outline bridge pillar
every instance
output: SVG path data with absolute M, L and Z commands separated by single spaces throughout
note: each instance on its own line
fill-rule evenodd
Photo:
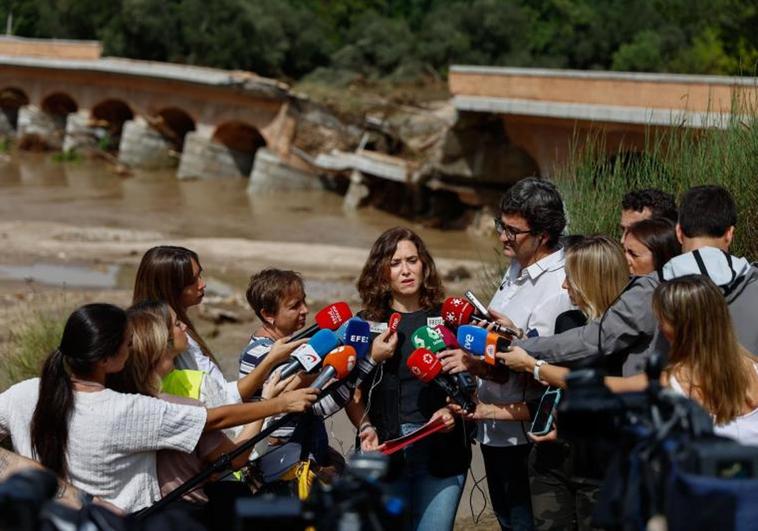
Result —
M 155 169 L 176 167 L 178 158 L 174 144 L 140 118 L 124 122 L 120 141 L 118 159 L 122 163 L 134 168 Z
M 266 148 L 259 148 L 257 151 L 247 190 L 248 194 L 253 194 L 275 190 L 314 190 L 323 188 L 317 176 L 293 167 L 287 164 L 274 153 Z
M 8 116 L 4 111 L 4 109 L 0 109 L 0 136 L 11 136 L 15 135 L 15 129 Z
M 19 108 L 17 132 L 20 146 L 34 148 L 44 147 L 50 149 L 61 149 L 64 137 L 66 124 L 66 116 L 54 115 L 46 113 L 36 106 L 32 105 L 27 105 Z
M 67 116 L 65 131 L 62 148 L 64 152 L 95 148 L 97 147 L 99 138 L 102 133 L 98 133 L 98 128 L 90 127 L 90 116 L 88 111 L 78 111 Z
M 185 136 L 184 147 L 176 177 L 181 179 L 190 178 L 247 177 L 252 168 L 256 153 L 245 153 L 231 149 L 197 132 L 190 132 Z

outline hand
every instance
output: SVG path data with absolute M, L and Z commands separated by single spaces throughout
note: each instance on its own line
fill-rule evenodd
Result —
M 359 434 L 360 443 L 361 449 L 364 452 L 375 451 L 379 445 L 379 439 L 376 430 L 373 426 L 368 426 L 363 429 Z
M 372 343 L 370 355 L 373 361 L 378 364 L 392 357 L 396 349 L 398 340 L 397 334 L 392 332 L 389 328 L 377 336 Z
M 279 398 L 284 402 L 283 412 L 288 413 L 300 413 L 305 411 L 317 400 L 319 392 L 317 388 L 310 388 L 299 389 L 282 393 Z
M 274 365 L 278 365 L 288 360 L 292 352 L 297 348 L 308 341 L 307 338 L 287 343 L 288 338 L 286 337 L 275 341 L 268 354 L 266 355 L 265 360 Z
M 514 371 L 528 372 L 532 373 L 536 363 L 536 359 L 531 356 L 521 347 L 512 347 L 506 352 L 497 352 L 495 355 L 496 359 L 504 362 L 507 367 Z
M 443 372 L 454 374 L 467 371 L 471 372 L 472 366 L 477 362 L 476 358 L 470 355 L 461 349 L 457 349 L 453 350 L 445 350 L 436 354 L 441 363 Z
M 447 407 L 453 415 L 457 415 L 461 417 L 465 420 L 470 421 L 480 420 L 484 418 L 476 412 L 484 405 L 476 401 L 476 409 L 472 412 L 466 412 L 462 407 L 457 404 L 450 402 Z
M 290 388 L 290 386 L 295 379 L 295 375 L 293 375 L 284 380 L 281 380 L 281 370 L 275 370 L 262 386 L 261 397 L 264 399 L 270 399 L 280 395 L 284 391 Z
M 492 316 L 493 321 L 498 323 L 509 328 L 515 329 L 517 330 L 518 328 L 512 320 L 505 315 L 491 309 L 488 309 L 489 314 Z
M 527 433 L 527 435 L 533 442 L 538 443 L 558 440 L 557 433 L 557 428 L 554 423 L 553 429 L 545 435 L 536 435 L 530 432 Z
M 455 419 L 451 410 L 446 406 L 436 411 L 431 417 L 430 422 L 434 421 L 438 418 L 441 418 L 445 425 L 445 427 L 441 430 L 444 432 L 449 432 L 454 428 L 455 424 Z

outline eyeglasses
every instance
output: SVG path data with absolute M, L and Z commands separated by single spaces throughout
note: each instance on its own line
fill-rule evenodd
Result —
M 496 232 L 500 235 L 504 234 L 508 240 L 515 240 L 518 235 L 523 234 L 529 234 L 533 232 L 530 229 L 524 230 L 517 229 L 502 222 L 501 218 L 493 218 L 494 223 Z

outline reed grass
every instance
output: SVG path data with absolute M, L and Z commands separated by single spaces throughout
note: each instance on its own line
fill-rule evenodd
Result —
M 3 369 L 0 373 L 0 393 L 17 382 L 40 375 L 41 366 L 48 354 L 59 345 L 65 323 L 65 318 L 61 312 L 55 311 L 46 312 L 40 311 L 33 311 L 24 321 L 21 325 L 13 327 L 8 333 L 8 340 L 3 343 L 3 347 L 0 353 Z
M 597 135 L 589 139 L 580 150 L 575 147 L 568 163 L 557 171 L 556 180 L 564 199 L 569 219 L 568 232 L 583 234 L 599 233 L 620 236 L 618 224 L 621 200 L 624 194 L 632 189 L 655 188 L 672 193 L 678 199 L 684 191 L 695 185 L 716 184 L 723 186 L 734 196 L 738 209 L 738 220 L 732 254 L 758 260 L 758 112 L 754 104 L 734 101 L 731 116 L 725 123 L 708 123 L 711 127 L 698 129 L 680 126 L 662 129 L 648 128 L 646 135 L 646 147 L 643 153 L 629 156 L 622 145 L 616 157 L 607 157 L 603 138 Z

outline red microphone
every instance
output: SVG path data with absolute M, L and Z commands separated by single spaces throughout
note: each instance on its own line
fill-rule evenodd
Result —
M 455 335 L 446 327 L 443 325 L 437 325 L 435 328 L 438 332 L 447 349 L 456 349 L 460 348 L 460 346 Z
M 464 299 L 457 297 L 449 297 L 443 302 L 442 309 L 442 317 L 447 325 L 454 327 L 471 323 L 483 323 L 487 326 L 493 323 L 477 315 L 474 306 Z M 520 338 L 523 336 L 523 331 L 512 329 L 495 322 L 491 331 L 501 336 L 509 338 L 515 337 Z
M 392 333 L 396 332 L 400 322 L 401 318 L 401 314 L 397 312 L 393 312 L 390 316 L 388 320 L 388 327 L 391 332 Z
M 347 303 L 341 301 L 329 305 L 317 312 L 315 316 L 315 323 L 309 327 L 303 330 L 291 338 L 290 342 L 311 336 L 321 329 L 336 330 L 345 322 L 350 319 L 353 315 Z
M 435 354 L 428 349 L 424 348 L 418 348 L 412 352 L 407 361 L 407 365 L 411 373 L 418 379 L 424 383 L 429 383 L 435 379 L 442 371 L 442 366 Z
M 418 379 L 424 383 L 432 383 L 441 389 L 456 403 L 464 409 L 464 411 L 470 412 L 475 409 L 475 405 L 467 394 L 460 387 L 457 381 L 452 378 L 448 374 L 442 373 L 442 366 L 435 354 L 428 349 L 424 348 L 418 348 L 412 352 L 407 361 L 407 365 L 411 373 Z
M 310 387 L 321 389 L 328 381 L 335 377 L 339 380 L 345 379 L 355 366 L 357 355 L 355 349 L 351 346 L 340 346 L 331 351 L 324 359 L 322 370 L 313 382 Z

